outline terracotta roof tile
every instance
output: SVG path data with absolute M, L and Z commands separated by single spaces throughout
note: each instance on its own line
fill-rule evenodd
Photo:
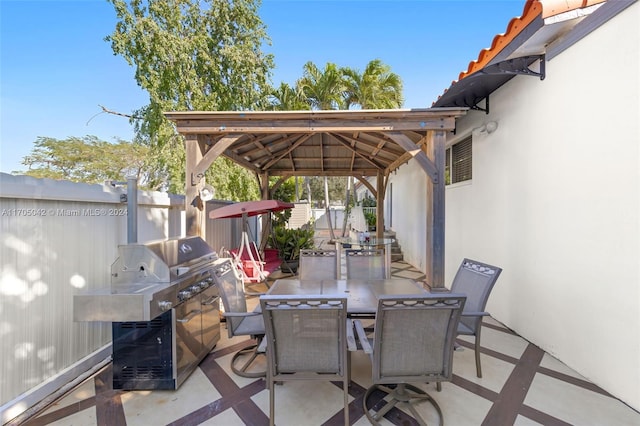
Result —
M 605 2 L 607 0 L 526 0 L 522 15 L 518 17 L 514 17 L 507 26 L 505 33 L 496 35 L 493 40 L 490 47 L 481 50 L 477 59 L 470 62 L 467 70 L 461 72 L 458 77 L 458 81 L 482 69 L 489 64 L 491 60 L 497 56 L 506 46 L 535 19 L 539 17 L 543 19 L 573 10 L 582 8 Z
M 470 62 L 467 70 L 459 73 L 458 81 L 473 73 L 483 68 L 523 30 L 530 23 L 537 17 L 542 14 L 543 8 L 540 0 L 527 0 L 524 9 L 522 16 L 511 19 L 508 25 L 505 33 L 496 35 L 494 38 L 490 48 L 486 48 L 481 50 L 477 59 Z

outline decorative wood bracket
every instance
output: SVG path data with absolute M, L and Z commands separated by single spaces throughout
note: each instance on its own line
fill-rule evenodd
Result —
M 206 171 L 217 158 L 228 148 L 242 136 L 241 134 L 234 134 L 225 136 L 220 139 L 205 153 L 203 157 L 195 166 L 191 174 L 191 185 L 196 186 L 203 178 Z
M 434 184 L 438 184 L 438 173 L 437 168 L 435 165 L 420 148 L 419 146 L 414 143 L 411 139 L 401 132 L 385 132 L 386 135 L 403 148 L 414 158 L 415 158 Z

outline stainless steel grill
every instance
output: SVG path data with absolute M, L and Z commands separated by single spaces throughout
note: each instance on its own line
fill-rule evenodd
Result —
M 176 389 L 215 345 L 220 337 L 219 292 L 215 283 L 221 270 L 230 270 L 230 259 L 220 258 L 199 236 L 155 241 L 144 244 L 135 243 L 119 246 L 119 256 L 111 268 L 111 287 L 97 291 L 74 296 L 74 321 L 109 321 L 113 323 L 113 389 Z

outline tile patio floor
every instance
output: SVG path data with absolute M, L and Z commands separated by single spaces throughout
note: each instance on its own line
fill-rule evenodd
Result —
M 471 340 L 458 340 L 464 350 L 454 352 L 454 374 L 452 382 L 443 384 L 441 392 L 437 392 L 433 384 L 420 386 L 430 393 L 442 408 L 446 425 L 462 426 L 487 425 L 640 425 L 640 414 L 591 383 L 540 349 L 512 332 L 492 318 L 486 318 L 482 334 L 482 355 L 483 379 L 477 379 Z M 103 426 L 122 425 L 134 426 L 165 425 L 268 425 L 269 397 L 263 380 L 238 377 L 230 371 L 229 364 L 232 354 L 249 343 L 248 339 L 241 337 L 229 339 L 223 328 L 221 341 L 177 391 L 121 391 L 112 389 L 110 364 L 51 405 L 21 424 L 30 426 L 43 425 Z M 276 423 L 280 425 L 342 425 L 342 391 L 339 384 L 311 382 L 288 382 L 276 388 Z M 370 383 L 370 359 L 360 352 L 353 354 L 350 411 L 351 425 L 369 425 L 363 411 L 361 398 Z M 424 276 L 407 263 L 397 262 L 392 265 L 394 276 L 423 280 Z M 413 424 L 403 411 L 396 410 L 389 413 L 383 424 L 408 425 Z M 430 425 L 436 421 L 433 409 L 427 404 L 419 408 Z M 257 298 L 250 298 L 250 303 L 257 303 Z

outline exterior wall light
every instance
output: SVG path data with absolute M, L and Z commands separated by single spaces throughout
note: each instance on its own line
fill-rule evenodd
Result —
M 491 121 L 486 123 L 479 127 L 473 129 L 472 131 L 473 133 L 484 134 L 490 134 L 494 132 L 498 127 L 498 123 L 495 121 Z

